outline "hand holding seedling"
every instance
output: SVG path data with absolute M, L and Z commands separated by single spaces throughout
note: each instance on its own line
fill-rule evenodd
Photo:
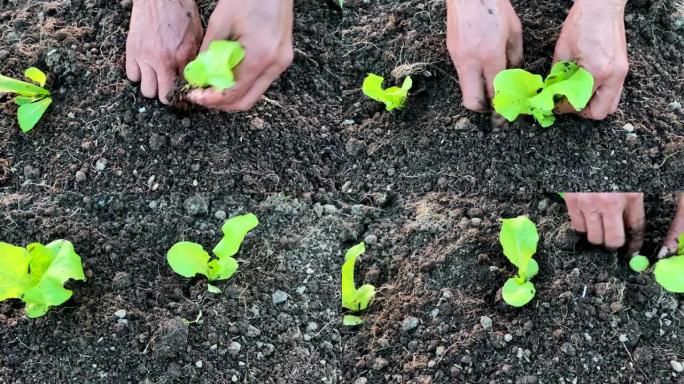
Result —
M 678 249 L 684 249 L 684 245 L 678 241 L 679 237 L 684 233 L 684 193 L 680 192 L 677 196 L 677 209 L 664 243 L 657 256 L 660 259 L 670 255 L 680 253 Z
M 643 244 L 645 219 L 644 200 L 642 193 L 567 193 L 564 198 L 566 203 L 572 226 L 577 232 L 586 233 L 589 242 L 596 245 L 602 245 L 610 249 L 617 249 L 625 245 L 628 238 L 627 251 L 629 255 L 637 254 Z
M 165 104 L 169 104 L 168 94 L 173 90 L 175 78 L 181 74 L 186 64 L 196 56 L 202 42 L 203 30 L 197 7 L 194 0 L 160 1 L 145 0 L 134 0 L 126 46 L 126 71 L 128 78 L 132 81 L 141 83 L 140 88 L 142 95 L 149 98 L 159 97 L 160 101 Z
M 522 63 L 523 51 L 522 29 L 521 23 L 509 0 L 484 0 L 480 1 L 464 0 L 447 0 L 447 46 L 457 71 L 462 93 L 463 105 L 470 110 L 481 112 L 487 108 L 489 100 L 494 97 L 493 80 L 496 74 L 510 66 L 518 66 Z
M 245 111 L 251 109 L 261 98 L 270 86 L 291 63 L 294 55 L 292 38 L 293 18 L 293 0 L 264 0 L 260 1 L 220 0 L 208 23 L 207 31 L 202 44 L 201 51 L 209 49 L 210 43 L 216 40 L 234 40 L 241 44 L 245 52 L 244 58 L 235 69 L 234 74 L 236 82 L 233 87 L 221 91 L 211 88 L 193 90 L 188 96 L 190 100 L 206 107 L 226 111 Z
M 626 0 L 576 0 L 563 25 L 555 50 L 554 61 L 575 61 L 590 72 L 595 79 L 593 96 L 587 107 L 579 113 L 582 117 L 599 120 L 603 119 L 617 110 L 628 69 L 628 64 L 624 20 L 624 11 Z M 560 113 L 566 113 L 576 111 L 567 103 L 563 103 L 558 108 Z

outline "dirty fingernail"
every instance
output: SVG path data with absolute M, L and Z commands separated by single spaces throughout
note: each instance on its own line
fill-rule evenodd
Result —
M 657 256 L 658 259 L 661 259 L 669 255 L 670 251 L 668 247 L 667 246 L 663 246 L 660 250 Z

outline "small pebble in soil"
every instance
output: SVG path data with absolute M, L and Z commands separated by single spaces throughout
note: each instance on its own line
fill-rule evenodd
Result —
M 504 336 L 504 340 L 507 342 L 511 342 L 513 340 L 513 336 L 510 334 L 505 334 Z
M 380 357 L 376 357 L 374 360 L 372 367 L 373 370 L 381 370 L 385 368 L 389 365 L 389 361 L 387 359 Z
M 374 234 L 370 234 L 364 237 L 364 242 L 369 245 L 375 244 L 377 241 L 377 236 L 373 235 Z
M 125 272 L 117 272 L 113 278 L 112 280 L 112 284 L 113 288 L 117 290 L 121 290 L 130 287 L 132 284 L 132 280 L 130 274 L 129 274 Z
M 230 343 L 228 347 L 228 352 L 233 356 L 237 356 L 241 350 L 241 344 L 237 342 L 234 341 Z
M 222 210 L 218 210 L 214 213 L 214 217 L 219 220 L 225 220 L 227 216 L 226 212 Z
M 483 219 L 475 217 L 470 220 L 471 225 L 474 227 L 479 227 L 481 224 Z
M 401 327 L 404 332 L 408 332 L 413 330 L 418 327 L 419 323 L 420 322 L 418 318 L 411 316 L 409 316 L 403 320 L 402 325 Z
M 575 356 L 576 354 L 576 350 L 574 346 L 570 343 L 568 342 L 566 342 L 562 344 L 561 349 L 562 352 L 570 356 Z
M 367 379 L 364 377 L 360 377 L 354 381 L 354 384 L 367 384 Z
M 481 316 L 480 321 L 480 325 L 482 326 L 484 330 L 488 330 L 492 329 L 493 323 L 492 319 L 487 316 Z
M 673 370 L 680 373 L 684 371 L 684 365 L 680 362 L 676 360 L 673 360 L 669 362 Z
M 669 109 L 673 111 L 680 109 L 682 109 L 682 104 L 678 101 L 676 100 L 668 104 Z
M 195 366 L 198 368 L 202 368 L 203 366 L 203 362 L 201 360 L 197 360 L 199 361 L 195 362 Z
M 252 325 L 249 325 L 247 331 L 247 336 L 250 337 L 257 337 L 261 335 L 261 331 L 259 329 Z
M 624 334 L 620 334 L 619 337 L 619 341 L 622 343 L 627 343 L 629 341 L 627 336 Z
M 635 128 L 632 123 L 626 123 L 623 127 L 622 126 L 623 130 L 629 133 L 630 133 L 634 132 Z
M 288 297 L 287 293 L 284 292 L 280 290 L 276 290 L 272 295 L 272 300 L 273 304 L 281 304 L 287 301 Z
M 122 319 L 126 317 L 127 313 L 128 312 L 124 309 L 118 309 L 114 314 L 117 318 Z
M 95 168 L 98 171 L 102 171 L 106 168 L 107 162 L 108 161 L 104 158 L 100 158 L 96 161 Z
M 87 177 L 85 172 L 81 170 L 80 170 L 76 172 L 75 177 L 75 178 L 77 182 L 81 182 L 85 181 Z
M 355 138 L 350 138 L 346 144 L 345 146 L 345 150 L 348 155 L 355 157 L 361 154 L 366 148 L 366 143 L 363 141 L 359 140 Z
M 207 202 L 202 198 L 198 196 L 194 196 L 187 198 L 184 202 L 184 206 L 186 213 L 192 216 L 196 216 L 204 214 L 207 214 L 208 210 Z

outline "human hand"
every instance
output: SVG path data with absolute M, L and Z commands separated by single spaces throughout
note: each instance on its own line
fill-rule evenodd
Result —
M 564 23 L 555 49 L 554 62 L 561 61 L 574 61 L 587 70 L 594 76 L 594 94 L 587 107 L 580 112 L 580 116 L 591 119 L 601 120 L 617 110 L 621 95 L 625 78 L 628 72 L 628 64 L 624 20 L 624 11 L 626 0 L 576 0 Z M 558 112 L 563 113 L 575 112 L 571 105 L 566 101 L 558 106 Z
M 572 226 L 577 232 L 586 233 L 589 242 L 596 245 L 602 245 L 610 249 L 617 249 L 624 246 L 628 235 L 630 240 L 627 246 L 627 251 L 630 256 L 639 252 L 643 243 L 644 235 L 645 213 L 642 193 L 568 193 L 564 196 Z
M 520 21 L 509 0 L 447 0 L 447 47 L 458 74 L 464 106 L 468 109 L 480 112 L 486 110 L 490 100 L 494 97 L 493 80 L 497 73 L 511 66 L 518 66 L 522 62 L 523 50 L 522 29 Z
M 659 258 L 663 258 L 668 256 L 677 252 L 679 246 L 678 241 L 680 234 L 684 233 L 684 192 L 679 192 L 677 198 L 677 206 L 676 213 L 669 230 L 663 245 L 657 256 Z
M 239 41 L 245 50 L 245 57 L 235 70 L 236 84 L 231 88 L 220 92 L 212 88 L 195 90 L 189 93 L 188 98 L 193 102 L 211 108 L 227 111 L 245 111 L 251 109 L 260 99 L 270 86 L 291 63 L 294 56 L 292 35 L 293 21 L 293 0 L 265 0 L 255 1 L 233 0 L 220 0 L 210 18 L 206 34 L 203 41 L 201 50 L 205 51 L 213 40 L 229 39 Z
M 194 0 L 161 1 L 149 0 L 134 0 L 133 5 L 129 31 L 126 44 L 126 72 L 129 79 L 134 82 L 141 82 L 140 88 L 143 96 L 150 98 L 158 97 L 162 103 L 169 104 L 168 94 L 172 91 L 176 76 L 180 75 L 186 64 L 196 56 L 202 41 L 203 31 L 199 14 Z

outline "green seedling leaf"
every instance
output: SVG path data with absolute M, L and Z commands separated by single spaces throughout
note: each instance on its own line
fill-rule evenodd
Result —
M 593 91 L 594 79 L 590 73 L 573 62 L 558 62 L 553 67 L 550 73 L 543 82 L 541 76 L 519 69 L 510 69 L 499 72 L 494 80 L 495 96 L 492 103 L 496 111 L 512 123 L 520 114 L 532 115 L 542 127 L 550 127 L 555 121 L 553 110 L 557 102 L 565 98 L 578 111 L 584 109 L 591 98 Z
M 366 309 L 372 300 L 375 294 L 375 287 L 368 284 L 362 286 L 357 290 L 355 286 L 354 277 L 355 260 L 365 251 L 365 243 L 361 242 L 348 250 L 345 256 L 345 262 L 342 267 L 342 305 L 343 307 L 355 312 L 361 311 Z
M 680 255 L 660 260 L 655 264 L 654 273 L 657 282 L 665 289 L 670 292 L 677 293 L 684 293 L 684 256 Z
M 237 270 L 239 266 L 237 260 L 231 257 L 222 257 L 224 258 L 215 259 L 211 260 L 208 265 L 208 278 L 210 281 L 221 280 L 225 280 L 231 277 Z
M 179 275 L 190 278 L 200 274 L 208 276 L 210 255 L 206 252 L 200 244 L 189 242 L 179 242 L 174 244 L 167 254 L 167 260 L 172 269 Z
M 0 93 L 12 93 L 31 98 L 49 96 L 50 92 L 42 87 L 26 82 L 0 75 Z
M 531 301 L 534 297 L 536 293 L 536 289 L 532 283 L 528 281 L 521 284 L 516 278 L 509 278 L 506 282 L 502 290 L 502 295 L 505 302 L 514 307 L 522 307 Z
M 221 289 L 209 283 L 207 288 L 210 293 L 218 294 L 222 292 Z
M 343 325 L 348 326 L 355 326 L 363 324 L 364 321 L 361 317 L 352 315 L 345 315 L 343 318 Z
M 535 259 L 530 259 L 528 264 L 527 273 L 527 279 L 529 280 L 531 279 L 538 274 L 539 270 L 539 268 L 538 264 Z
M 640 255 L 636 255 L 631 258 L 629 264 L 630 268 L 634 271 L 638 273 L 640 273 L 646 271 L 650 265 L 650 263 L 647 257 Z
M 26 313 L 29 318 L 41 317 L 47 313 L 50 307 L 63 304 L 72 296 L 73 292 L 63 287 L 69 279 L 85 281 L 85 277 L 81 263 L 81 259 L 75 252 L 72 244 L 65 240 L 57 240 L 45 245 L 34 243 L 29 245 L 25 248 L 18 247 L 5 243 L 0 243 L 0 301 L 13 298 L 21 299 L 26 305 Z
M 41 87 L 44 87 L 45 83 L 46 83 L 47 77 L 45 73 L 39 69 L 34 67 L 31 67 L 26 69 L 24 74 L 27 78 L 31 80 L 37 84 Z
M 231 257 L 237 254 L 246 234 L 256 227 L 259 223 L 258 218 L 253 214 L 249 213 L 228 219 L 221 228 L 224 235 L 223 239 L 217 244 L 213 251 L 219 258 Z
M 525 216 L 521 216 L 511 219 L 503 219 L 499 238 L 502 246 L 504 254 L 509 260 L 513 264 L 519 269 L 518 277 L 524 282 L 535 275 L 539 268 L 536 262 L 532 263 L 532 257 L 536 251 L 539 238 L 535 224 L 530 219 Z
M 34 128 L 52 102 L 52 98 L 48 97 L 34 102 L 21 104 L 17 111 L 17 115 L 20 128 L 23 132 L 28 132 Z M 15 101 L 19 102 L 15 98 Z
M 240 43 L 236 41 L 217 40 L 210 43 L 209 47 L 206 51 L 199 54 L 196 59 L 187 64 L 184 70 L 184 76 L 187 82 L 194 88 L 200 88 L 213 87 L 219 91 L 234 87 L 235 81 L 233 70 L 245 57 L 245 52 Z
M 371 73 L 364 79 L 362 89 L 363 93 L 368 97 L 372 99 L 385 104 L 387 112 L 398 108 L 401 109 L 405 104 L 409 91 L 412 87 L 412 80 L 410 76 L 405 78 L 401 87 L 396 87 L 396 86 L 385 89 L 381 88 L 384 78 L 375 74 Z
M 677 254 L 680 255 L 684 255 L 684 233 L 683 233 L 679 235 L 678 240 L 678 247 Z

